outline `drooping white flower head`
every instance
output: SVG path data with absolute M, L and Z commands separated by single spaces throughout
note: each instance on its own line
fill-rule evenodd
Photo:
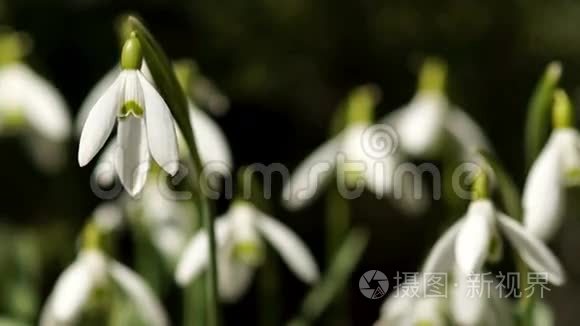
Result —
M 133 305 L 142 321 L 151 325 L 160 326 L 169 325 L 168 318 L 161 304 L 156 297 L 152 289 L 135 273 L 123 265 L 107 257 L 96 249 L 83 249 L 75 261 L 67 268 L 59 278 L 43 309 L 40 319 L 40 326 L 72 325 L 81 318 L 83 313 L 87 308 L 93 294 L 100 289 L 104 289 L 112 283 L 120 288 Z
M 316 263 L 311 253 L 304 242 L 291 230 L 273 218 L 265 214 L 248 202 L 242 201 L 235 201 L 226 214 L 216 219 L 215 224 L 218 266 L 218 284 L 220 295 L 224 301 L 235 301 L 243 294 L 250 284 L 256 267 L 262 260 L 262 243 L 264 239 L 274 248 L 298 278 L 307 283 L 315 282 L 319 277 L 319 271 Z M 175 277 L 179 285 L 184 286 L 199 276 L 208 264 L 208 239 L 206 230 L 201 230 L 193 237 L 185 249 L 176 269 Z
M 123 49 L 122 62 L 123 69 L 113 83 L 96 103 L 91 110 L 84 125 L 80 140 L 78 159 L 80 166 L 86 166 L 104 145 L 117 122 L 117 148 L 115 167 L 125 189 L 133 196 L 140 192 L 145 183 L 150 162 L 151 155 L 161 168 L 171 175 L 175 175 L 178 169 L 178 150 L 174 122 L 167 104 L 151 84 L 139 70 L 142 60 L 140 45 L 136 37 L 133 36 L 127 40 Z
M 524 225 L 528 231 L 545 241 L 549 240 L 559 228 L 565 215 L 566 199 L 566 185 L 569 175 L 580 170 L 580 135 L 577 130 L 571 127 L 573 120 L 570 116 L 572 108 L 565 93 L 561 90 L 555 92 L 554 117 L 555 123 L 559 120 L 549 139 L 530 169 L 523 192 L 522 203 L 524 211 Z
M 401 158 L 395 150 L 398 144 L 398 137 L 391 128 L 381 124 L 371 125 L 372 110 L 377 100 L 372 88 L 363 86 L 354 90 L 349 99 L 347 106 L 347 125 L 345 129 L 317 149 L 298 166 L 288 182 L 284 185 L 283 194 L 283 202 L 288 209 L 297 210 L 307 205 L 322 192 L 322 188 L 332 181 L 332 177 L 336 176 L 337 184 L 339 191 L 350 188 L 359 189 L 365 188 L 376 194 L 377 198 L 388 196 L 407 207 L 420 211 L 427 205 L 428 196 L 421 194 L 414 196 L 413 191 L 414 185 L 402 184 L 409 180 L 408 175 L 416 177 L 421 175 L 416 166 L 411 164 L 406 165 L 398 169 L 402 162 Z
M 61 161 L 56 159 L 62 155 L 62 144 L 69 136 L 71 123 L 67 105 L 59 91 L 46 80 L 21 61 L 25 51 L 23 43 L 23 36 L 18 33 L 9 33 L 5 35 L 0 35 L 0 95 L 0 134 L 23 134 L 27 135 L 27 142 L 34 157 L 40 166 L 50 171 L 60 166 Z
M 559 261 L 543 243 L 520 224 L 512 218 L 496 210 L 491 202 L 487 200 L 478 200 L 471 204 L 467 214 L 464 218 L 464 224 L 459 231 L 455 245 L 455 253 L 458 265 L 465 273 L 469 273 L 480 270 L 491 248 L 493 237 L 502 234 L 511 244 L 531 270 L 546 274 L 550 282 L 556 285 L 562 285 L 565 281 L 565 273 Z
M 217 188 L 218 176 L 225 177 L 229 175 L 233 162 L 227 139 L 220 127 L 203 111 L 190 101 L 189 106 L 189 116 L 200 157 L 202 161 L 204 174 L 210 178 L 212 189 Z M 93 174 L 100 187 L 109 187 L 114 183 L 116 174 L 115 160 L 119 146 L 117 141 L 113 140 L 108 143 L 99 158 Z M 91 91 L 83 103 L 77 119 L 77 127 L 80 133 L 90 111 L 101 95 L 115 80 L 121 71 L 120 67 L 115 67 L 103 77 Z M 188 157 L 188 149 L 179 128 L 175 125 L 179 152 L 182 159 Z M 146 79 L 154 86 L 153 79 L 144 59 L 141 70 Z
M 466 214 L 450 228 L 443 235 L 434 246 L 424 266 L 425 271 L 441 270 L 451 262 L 455 262 L 462 273 L 466 275 L 480 272 L 486 260 L 490 258 L 490 253 L 493 241 L 501 241 L 500 237 L 504 236 L 531 270 L 541 273 L 545 273 L 549 281 L 556 285 L 562 285 L 565 281 L 565 273 L 559 261 L 543 243 L 512 218 L 495 209 L 491 201 L 487 199 L 478 199 L 471 203 Z
M 392 112 L 383 118 L 381 122 L 392 126 L 399 135 L 400 150 L 401 154 L 421 158 L 437 157 L 441 151 L 445 140 L 450 138 L 459 146 L 458 150 L 463 157 L 468 157 L 471 151 L 478 149 L 490 149 L 489 143 L 480 127 L 461 109 L 453 106 L 448 100 L 444 93 L 446 78 L 446 66 L 438 60 L 430 59 L 425 62 L 420 73 L 417 93 L 410 103 Z

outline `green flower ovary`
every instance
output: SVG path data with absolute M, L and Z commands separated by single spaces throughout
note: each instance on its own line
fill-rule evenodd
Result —
M 235 259 L 240 261 L 251 266 L 255 266 L 260 265 L 264 258 L 264 254 L 262 246 L 259 242 L 251 241 L 244 241 L 236 244 L 233 249 L 233 256 Z
M 3 128 L 12 129 L 17 129 L 22 127 L 26 125 L 26 118 L 23 113 L 23 110 L 17 109 L 5 109 L 7 110 L 2 109 L 0 115 L 0 124 Z
M 123 118 L 132 115 L 136 117 L 142 117 L 144 112 L 144 109 L 137 102 L 133 101 L 126 101 L 121 108 L 119 113 L 119 117 Z

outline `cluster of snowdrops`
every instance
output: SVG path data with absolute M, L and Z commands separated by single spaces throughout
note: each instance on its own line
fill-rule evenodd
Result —
M 65 101 L 54 87 L 30 68 L 24 61 L 28 48 L 26 35 L 6 30 L 0 37 L 0 132 L 27 135 L 27 145 L 40 167 L 50 170 L 59 168 L 64 144 L 71 133 L 79 135 L 78 162 L 81 167 L 97 160 L 94 175 L 97 183 L 105 188 L 119 180 L 128 195 L 109 201 L 97 207 L 81 233 L 77 258 L 61 273 L 39 316 L 40 325 L 67 325 L 111 313 L 112 296 L 121 295 L 133 305 L 135 318 L 148 325 L 167 325 L 171 322 L 156 292 L 159 286 L 112 257 L 106 250 L 105 239 L 129 218 L 145 236 L 178 285 L 186 289 L 206 272 L 212 274 L 219 300 L 235 303 L 248 290 L 256 270 L 263 262 L 264 243 L 270 245 L 299 279 L 311 285 L 320 281 L 319 267 L 309 248 L 293 230 L 262 210 L 248 198 L 235 197 L 226 213 L 200 228 L 195 227 L 201 214 L 198 209 L 207 199 L 202 199 L 194 206 L 189 200 L 177 200 L 168 187 L 160 189 L 159 176 L 174 176 L 184 167 L 209 169 L 209 174 L 228 176 L 233 164 L 227 140 L 219 126 L 194 102 L 191 91 L 195 73 L 191 65 L 175 64 L 169 71 L 161 58 L 149 55 L 157 50 L 149 41 L 147 32 L 130 28 L 125 31 L 119 63 L 89 93 L 78 114 L 75 132 Z M 408 214 L 420 214 L 429 208 L 429 194 L 412 191 L 416 184 L 403 182 L 395 177 L 397 167 L 409 161 L 441 159 L 446 146 L 453 143 L 454 160 L 444 162 L 473 162 L 472 195 L 467 209 L 437 240 L 420 269 L 424 273 L 447 272 L 455 284 L 448 296 L 439 298 L 392 296 L 386 299 L 377 325 L 444 325 L 451 322 L 463 325 L 500 325 L 530 324 L 545 304 L 537 298 L 515 301 L 494 296 L 467 298 L 469 279 L 475 274 L 482 274 L 502 257 L 503 241 L 507 240 L 515 251 L 518 273 L 541 272 L 551 284 L 562 285 L 565 281 L 564 269 L 546 244 L 556 233 L 566 213 L 566 188 L 580 166 L 579 136 L 574 126 L 573 109 L 565 92 L 556 88 L 561 70 L 558 64 L 550 64 L 541 80 L 530 110 L 528 141 L 531 164 L 522 196 L 514 198 L 513 182 L 492 157 L 493 149 L 482 130 L 464 111 L 451 103 L 445 93 L 446 69 L 440 61 L 428 60 L 420 72 L 417 92 L 408 104 L 377 120 L 373 119 L 373 111 L 379 99 L 377 87 L 365 85 L 353 90 L 344 103 L 340 128 L 297 167 L 283 189 L 283 202 L 289 210 L 300 210 L 316 199 L 335 178 L 353 187 L 363 185 L 368 191 L 388 197 Z M 379 125 L 387 127 L 396 134 L 397 146 L 371 153 L 363 145 L 368 130 Z M 175 108 L 175 94 L 186 97 L 180 111 Z

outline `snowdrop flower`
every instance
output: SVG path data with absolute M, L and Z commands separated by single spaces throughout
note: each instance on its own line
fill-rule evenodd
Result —
M 256 267 L 261 263 L 263 256 L 263 238 L 267 241 L 278 253 L 298 278 L 306 283 L 314 283 L 319 277 L 319 271 L 316 263 L 311 253 L 304 242 L 291 230 L 273 218 L 263 213 L 250 203 L 242 200 L 236 200 L 225 215 L 216 219 L 215 223 L 216 241 L 219 267 L 218 272 L 218 284 L 220 295 L 224 301 L 235 301 L 244 293 L 250 284 Z M 187 246 L 176 268 L 175 277 L 179 285 L 184 286 L 199 276 L 208 263 L 208 239 L 206 231 L 202 230 L 193 237 Z
M 467 156 L 470 150 L 482 148 L 489 149 L 489 143 L 480 127 L 462 110 L 453 106 L 448 100 L 444 93 L 446 74 L 446 69 L 443 63 L 430 58 L 423 66 L 419 80 L 419 90 L 409 104 L 387 115 L 382 121 L 395 129 L 399 136 L 400 151 L 406 155 L 422 158 L 430 158 L 436 156 L 440 153 L 445 140 L 450 138 L 458 144 L 463 156 Z
M 26 38 L 18 33 L 11 32 L 6 34 L 0 34 L 0 134 L 24 133 L 27 138 L 27 143 L 34 157 L 41 167 L 52 170 L 60 166 L 63 148 L 63 143 L 68 137 L 70 130 L 70 119 L 67 106 L 62 96 L 55 87 L 20 60 L 26 53 Z
M 528 231 L 541 239 L 546 241 L 550 239 L 558 229 L 562 223 L 566 205 L 566 182 L 580 170 L 580 136 L 577 130 L 573 128 L 573 110 L 566 94 L 563 90 L 557 90 L 555 94 L 553 112 L 554 129 L 545 146 L 531 167 L 524 189 L 522 203 L 524 210 L 524 225 Z
M 141 277 L 120 263 L 105 256 L 93 242 L 93 245 L 88 245 L 81 251 L 76 259 L 60 276 L 41 313 L 40 326 L 65 325 L 75 324 L 82 316 L 83 312 L 90 308 L 92 297 L 97 294 L 107 293 L 112 295 L 116 292 L 109 292 L 112 286 L 118 287 L 135 307 L 137 314 L 141 317 L 142 321 L 152 325 L 160 326 L 169 325 L 169 321 L 163 308 L 152 290 Z M 97 231 L 89 226 L 86 231 L 89 242 L 96 241 Z
M 485 173 L 479 173 L 474 184 L 474 199 L 469 205 L 467 213 L 450 228 L 446 232 L 434 246 L 424 268 L 428 271 L 440 270 L 453 261 L 457 264 L 459 271 L 466 275 L 473 273 L 479 273 L 482 269 L 486 260 L 495 260 L 502 249 L 502 235 L 508 240 L 521 258 L 531 270 L 541 273 L 545 273 L 549 281 L 556 285 L 562 285 L 565 281 L 565 274 L 558 260 L 544 244 L 515 220 L 495 208 L 493 204 L 487 197 L 487 183 Z
M 397 135 L 388 127 L 381 124 L 377 125 L 371 125 L 372 110 L 378 100 L 378 91 L 370 86 L 364 86 L 355 89 L 349 98 L 346 105 L 347 125 L 344 130 L 318 148 L 298 166 L 283 190 L 283 202 L 288 209 L 297 210 L 308 204 L 321 192 L 321 188 L 329 183 L 333 176 L 337 176 L 337 185 L 341 193 L 348 188 L 354 188 L 359 189 L 363 186 L 380 197 L 388 195 L 408 204 L 407 207 L 420 210 L 426 206 L 427 195 L 423 194 L 412 194 L 416 188 L 411 184 L 400 184 L 410 179 L 403 176 L 407 173 L 415 176 L 420 175 L 415 165 L 405 164 L 402 169 L 397 170 L 402 161 L 394 151 L 397 145 Z
M 233 162 L 230 148 L 225 135 L 221 129 L 204 111 L 199 108 L 191 101 L 188 101 L 190 112 L 189 116 L 200 157 L 204 166 L 204 173 L 210 180 L 212 189 L 218 188 L 219 179 L 213 176 L 227 177 L 229 175 Z M 115 158 L 119 147 L 117 141 L 110 141 L 105 147 L 95 167 L 93 174 L 98 184 L 103 187 L 110 187 L 115 181 Z M 96 102 L 105 89 L 115 80 L 120 71 L 119 67 L 115 67 L 108 73 L 97 84 L 89 94 L 81 107 L 81 110 L 77 118 L 77 127 L 81 129 L 91 108 Z M 177 125 L 175 126 L 178 144 L 179 154 L 182 159 L 187 159 L 189 154 L 186 143 Z M 154 85 L 150 72 L 144 59 L 141 70 L 146 79 Z
M 467 278 L 453 273 L 451 279 L 455 280 L 455 285 L 449 288 L 448 296 L 424 295 L 430 293 L 425 282 L 428 274 L 424 277 L 420 276 L 420 282 L 404 282 L 399 289 L 388 297 L 381 308 L 380 318 L 374 326 L 392 326 L 441 325 L 448 325 L 448 320 L 453 321 L 455 325 L 476 326 L 493 326 L 497 325 L 508 326 L 514 325 L 512 314 L 512 306 L 509 300 L 500 298 L 497 286 L 484 287 L 484 278 L 477 278 L 481 285 L 479 294 L 472 293 L 477 290 L 477 284 L 472 281 L 466 282 Z M 408 287 L 409 291 L 401 290 Z
M 80 140 L 78 159 L 80 166 L 88 164 L 105 143 L 118 120 L 117 143 L 119 147 L 116 154 L 115 168 L 126 190 L 133 196 L 140 192 L 145 183 L 150 162 L 150 155 L 169 175 L 175 175 L 178 169 L 178 150 L 174 122 L 168 107 L 161 96 L 139 70 L 142 63 L 142 56 L 140 44 L 135 36 L 131 36 L 126 42 L 123 48 L 121 62 L 122 70 L 117 78 L 92 108 L 84 125 Z

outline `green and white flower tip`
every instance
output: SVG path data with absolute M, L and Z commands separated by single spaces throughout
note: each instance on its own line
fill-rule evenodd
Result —
M 98 296 L 103 295 L 110 296 L 119 294 L 112 289 L 118 288 L 133 305 L 142 321 L 151 325 L 162 326 L 169 325 L 169 320 L 163 307 L 152 290 L 141 277 L 120 263 L 108 257 L 100 250 L 99 242 L 100 232 L 94 224 L 89 224 L 84 232 L 84 245 L 74 262 L 64 271 L 58 279 L 54 288 L 41 312 L 40 321 L 41 326 L 65 325 L 74 324 L 80 320 L 85 312 L 91 311 L 91 302 Z
M 580 136 L 574 126 L 574 110 L 564 90 L 556 90 L 554 94 L 554 100 L 552 120 L 554 128 L 546 144 L 531 167 L 524 188 L 522 202 L 524 213 L 523 222 L 527 230 L 536 236 L 546 241 L 552 238 L 561 225 L 565 214 L 566 200 L 566 187 L 568 183 L 574 183 L 580 169 Z
M 380 121 L 394 127 L 399 136 L 400 151 L 404 154 L 421 158 L 437 157 L 441 151 L 443 143 L 446 137 L 452 137 L 460 146 L 460 155 L 468 157 L 474 149 L 491 149 L 489 142 L 482 130 L 462 109 L 455 107 L 449 102 L 445 93 L 447 70 L 445 63 L 438 59 L 432 58 L 426 60 L 421 69 L 418 80 L 417 92 L 410 103 L 390 113 Z
M 48 143 L 60 144 L 65 141 L 70 132 L 70 118 L 65 100 L 57 89 L 22 61 L 31 49 L 31 41 L 26 34 L 10 31 L 0 31 L 0 134 L 19 134 L 24 133 L 31 137 L 30 145 L 40 166 L 52 171 L 54 166 L 45 164 L 53 161 L 40 158 L 36 151 L 43 150 L 45 155 L 52 154 L 45 149 L 60 149 Z M 49 147 L 36 149 L 45 144 Z M 57 155 L 62 155 L 57 150 Z
M 218 284 L 220 296 L 224 301 L 233 302 L 240 298 L 248 288 L 252 280 L 255 269 L 263 260 L 263 240 L 267 241 L 278 253 L 289 267 L 299 279 L 309 284 L 319 280 L 319 269 L 312 254 L 303 241 L 290 229 L 275 219 L 258 210 L 253 204 L 242 200 L 236 200 L 224 215 L 216 219 L 215 224 L 216 241 L 219 267 L 218 272 Z M 206 230 L 201 230 L 193 237 L 186 247 L 176 268 L 175 276 L 177 283 L 181 286 L 185 286 L 198 277 L 208 264 L 208 236 Z
M 141 191 L 145 183 L 150 164 L 151 155 L 161 168 L 171 175 L 176 175 L 178 168 L 179 162 L 177 141 L 173 118 L 167 105 L 155 88 L 145 77 L 140 70 L 143 58 L 140 44 L 136 36 L 132 35 L 125 43 L 122 50 L 121 61 L 122 70 L 114 81 L 95 104 L 88 115 L 84 125 L 80 140 L 78 158 L 79 165 L 84 166 L 88 164 L 104 145 L 115 125 L 118 121 L 117 140 L 118 149 L 116 155 L 115 168 L 126 190 L 133 196 Z
M 288 182 L 284 186 L 282 195 L 283 203 L 289 210 L 298 210 L 312 202 L 331 181 L 335 176 L 340 186 L 354 187 L 363 186 L 379 197 L 387 196 L 396 197 L 396 203 L 410 212 L 422 211 L 428 204 L 428 196 L 414 196 L 413 185 L 398 187 L 403 190 L 399 196 L 392 196 L 395 183 L 395 170 L 402 161 L 396 150 L 398 143 L 398 137 L 391 128 L 382 124 L 372 124 L 374 110 L 380 98 L 380 90 L 372 85 L 365 85 L 352 91 L 345 104 L 346 128 L 318 148 L 298 166 Z M 417 166 L 410 165 L 405 167 L 412 170 Z

